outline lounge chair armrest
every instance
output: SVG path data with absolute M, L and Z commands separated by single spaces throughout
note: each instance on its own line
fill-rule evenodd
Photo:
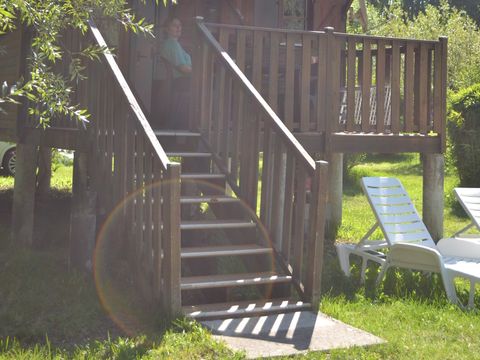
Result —
M 435 249 L 427 246 L 408 243 L 397 243 L 392 246 L 387 256 L 387 261 L 390 266 L 395 266 L 414 270 L 434 272 L 439 272 L 443 266 L 443 262 L 441 254 Z
M 458 238 L 446 238 L 441 240 L 437 243 L 437 247 L 442 256 L 460 257 L 480 260 L 480 242 L 478 239 Z

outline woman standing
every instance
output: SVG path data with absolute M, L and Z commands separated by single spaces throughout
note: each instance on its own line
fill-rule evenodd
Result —
M 167 37 L 161 47 L 160 53 L 164 61 L 167 62 L 172 72 L 171 76 L 172 80 L 172 97 L 169 118 L 167 122 L 169 128 L 174 129 L 188 129 L 188 124 L 190 95 L 192 64 L 190 55 L 186 52 L 178 41 L 182 33 L 182 25 L 179 19 L 175 17 L 171 17 L 166 22 L 166 29 Z

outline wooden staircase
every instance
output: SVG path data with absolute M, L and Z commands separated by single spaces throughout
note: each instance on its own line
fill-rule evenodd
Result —
M 246 316 L 254 316 L 272 313 L 297 311 L 310 308 L 310 306 L 296 289 L 292 281 L 292 275 L 288 268 L 279 263 L 277 255 L 269 242 L 268 237 L 261 229 L 260 221 L 238 196 L 227 185 L 226 177 L 216 165 L 212 153 L 205 151 L 200 134 L 186 131 L 157 130 L 155 133 L 171 160 L 182 162 L 181 189 L 180 203 L 181 207 L 181 277 L 182 309 L 185 315 L 197 319 L 207 319 Z
M 87 69 L 88 79 L 78 90 L 82 105 L 91 110 L 94 119 L 89 130 L 90 157 L 98 164 L 89 178 L 91 189 L 97 193 L 97 207 L 111 216 L 102 228 L 103 244 L 123 242 L 131 268 L 132 277 L 139 292 L 149 303 L 162 306 L 167 316 L 186 315 L 197 318 L 216 318 L 293 311 L 317 306 L 320 298 L 327 188 L 328 163 L 314 160 L 301 145 L 201 21 L 197 26 L 198 36 L 193 75 L 193 114 L 191 128 L 200 132 L 153 130 L 112 55 L 104 53 L 102 62 L 90 62 Z M 88 41 L 103 48 L 107 45 L 96 25 L 91 20 Z

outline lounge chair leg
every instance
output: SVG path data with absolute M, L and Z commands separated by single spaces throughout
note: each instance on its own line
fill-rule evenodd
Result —
M 454 281 L 454 277 L 448 275 L 444 273 L 442 273 L 442 279 L 445 289 L 449 301 L 462 307 L 460 302 L 457 296 Z
M 470 281 L 470 286 L 469 301 L 468 306 L 469 308 L 473 308 L 474 307 L 474 303 L 475 287 L 475 281 L 471 280 Z
M 375 286 L 378 287 L 383 279 L 384 276 L 389 266 L 389 264 L 387 260 L 381 267 L 380 272 L 377 277 Z
M 350 260 L 349 262 L 350 255 L 350 251 L 346 248 L 342 246 L 337 246 L 337 252 L 340 264 L 340 266 L 342 270 L 347 277 L 349 277 L 351 273 L 350 270 Z
M 368 261 L 369 260 L 363 257 L 362 258 L 361 276 L 361 282 L 362 284 L 365 283 L 366 271 Z

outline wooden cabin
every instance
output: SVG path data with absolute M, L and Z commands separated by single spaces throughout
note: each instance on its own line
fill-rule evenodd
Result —
M 424 219 L 432 234 L 441 238 L 443 225 L 443 155 L 445 148 L 446 68 L 447 40 L 426 41 L 345 34 L 345 20 L 351 0 L 297 0 L 299 6 L 292 11 L 292 1 L 256 0 L 179 0 L 176 6 L 165 7 L 133 1 L 133 8 L 155 25 L 156 38 L 128 35 L 111 27 L 97 26 L 92 20 L 88 36 L 70 33 L 65 36 L 66 43 L 73 48 L 91 43 L 118 47 L 118 56 L 105 55 L 102 61 L 88 64 L 87 79 L 76 88 L 75 98 L 92 113 L 91 123 L 85 128 L 60 118 L 47 130 L 38 130 L 19 108 L 0 120 L 0 140 L 18 141 L 18 165 L 14 195 L 14 235 L 27 243 L 31 242 L 36 147 L 40 145 L 75 150 L 72 238 L 73 260 L 83 267 L 89 263 L 95 241 L 128 253 L 136 283 L 144 296 L 173 314 L 182 312 L 196 318 L 292 311 L 317 306 L 320 295 L 324 245 L 341 221 L 342 154 L 354 152 L 386 153 L 413 152 L 423 153 L 424 175 Z M 193 57 L 189 129 L 165 130 L 165 78 L 160 77 L 159 51 L 163 22 L 172 12 L 184 22 L 182 44 Z M 14 45 L 9 54 L 22 64 L 26 47 Z M 19 32 L 2 37 L 16 45 L 23 34 Z M 24 67 L 14 68 L 20 73 Z

